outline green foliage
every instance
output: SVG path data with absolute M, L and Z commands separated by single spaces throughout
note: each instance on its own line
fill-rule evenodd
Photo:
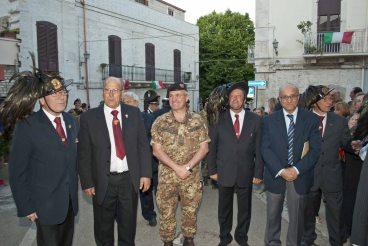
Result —
M 200 38 L 199 43 L 199 57 L 200 61 L 199 65 L 200 73 L 200 94 L 202 98 L 207 98 L 212 90 L 223 83 L 234 82 L 244 80 L 249 80 L 254 78 L 254 70 L 252 65 L 247 63 L 247 51 L 249 46 L 254 44 L 254 26 L 247 13 L 244 15 L 228 10 L 224 13 L 216 13 L 215 11 L 208 15 L 200 17 L 197 23 L 199 27 L 199 34 Z
M 304 35 L 311 31 L 312 22 L 308 21 L 301 21 L 297 26 L 297 27 L 302 33 Z

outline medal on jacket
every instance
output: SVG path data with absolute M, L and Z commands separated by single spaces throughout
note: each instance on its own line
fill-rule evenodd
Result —
M 119 124 L 119 120 L 118 119 L 114 119 L 113 122 L 114 125 L 118 125 Z
M 61 140 L 63 143 L 67 140 L 65 138 L 61 138 Z

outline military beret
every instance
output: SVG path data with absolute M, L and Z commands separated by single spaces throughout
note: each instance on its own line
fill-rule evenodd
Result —
M 173 91 L 178 91 L 183 90 L 187 91 L 186 85 L 184 83 L 181 82 L 177 83 L 171 84 L 167 90 L 167 94 L 168 96 L 170 92 Z

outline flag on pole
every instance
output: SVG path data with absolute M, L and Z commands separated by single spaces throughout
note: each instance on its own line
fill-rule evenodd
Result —
M 124 87 L 123 85 L 124 89 L 124 90 L 128 90 L 130 87 L 130 82 L 127 78 L 125 81 L 124 79 L 124 85 L 123 83 Z
M 164 89 L 165 87 L 164 83 L 162 82 L 164 81 L 151 81 L 151 88 L 154 89 Z
M 352 35 L 353 37 L 354 32 L 326 32 L 325 31 L 323 40 L 325 44 L 338 43 L 343 43 L 350 44 L 352 40 Z

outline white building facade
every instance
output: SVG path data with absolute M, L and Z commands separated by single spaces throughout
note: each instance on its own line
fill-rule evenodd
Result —
M 255 66 L 256 72 L 255 76 L 256 80 L 265 80 L 269 83 L 266 89 L 258 91 L 258 104 L 266 106 L 267 98 L 278 97 L 278 88 L 285 83 L 292 83 L 297 85 L 302 92 L 307 86 L 320 84 L 327 85 L 337 88 L 345 95 L 345 100 L 348 100 L 350 90 L 354 87 L 362 87 L 364 91 L 368 92 L 368 0 L 319 0 L 315 1 L 295 0 L 256 0 L 255 47 L 250 49 L 251 61 Z M 351 43 L 347 44 L 343 43 L 327 44 L 323 42 L 323 36 L 325 32 L 349 32 L 354 31 Z M 304 21 L 313 23 L 305 35 L 296 26 Z
M 16 70 L 29 70 L 31 65 L 29 51 L 34 52 L 39 66 L 45 70 L 57 70 L 70 84 L 69 109 L 75 98 L 79 98 L 84 102 L 89 102 L 91 107 L 97 106 L 102 99 L 102 81 L 109 76 L 116 76 L 130 84 L 129 89 L 135 92 L 142 98 L 144 93 L 149 87 L 151 81 L 162 81 L 167 85 L 179 80 L 188 84 L 192 109 L 197 110 L 199 97 L 198 70 L 199 49 L 198 44 L 198 27 L 184 21 L 185 11 L 164 1 L 154 0 L 111 0 L 107 1 L 95 0 L 0 0 L 0 6 L 8 6 L 0 11 L 0 17 L 8 16 L 9 22 L 9 29 L 20 31 L 17 35 L 18 45 L 18 53 L 16 57 L 7 60 L 15 60 Z M 167 90 L 157 90 L 161 97 L 165 97 Z

